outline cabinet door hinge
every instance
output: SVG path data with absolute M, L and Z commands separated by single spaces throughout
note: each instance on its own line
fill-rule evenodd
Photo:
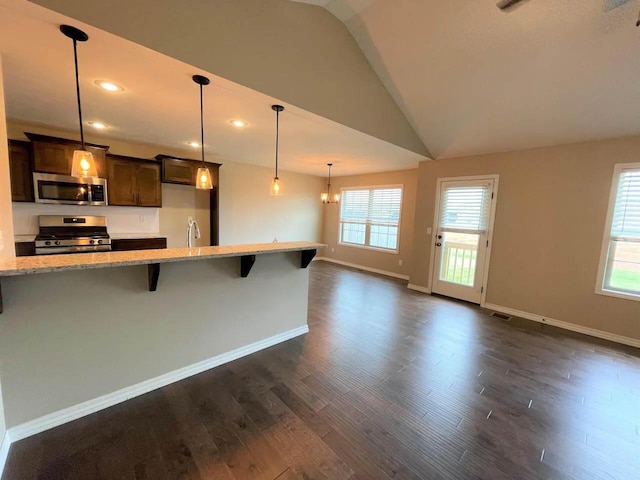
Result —
M 491 198 L 492 199 L 494 199 L 494 194 L 492 191 Z
M 487 239 L 486 243 L 486 247 L 490 246 L 489 245 L 489 241 Z
M 483 285 L 481 288 L 481 293 L 483 293 L 484 289 Z

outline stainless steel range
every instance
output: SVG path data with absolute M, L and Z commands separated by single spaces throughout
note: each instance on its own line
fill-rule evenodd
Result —
M 49 254 L 107 251 L 111 251 L 111 240 L 107 231 L 106 216 L 61 216 L 41 215 L 39 219 L 39 233 L 35 239 L 36 255 Z

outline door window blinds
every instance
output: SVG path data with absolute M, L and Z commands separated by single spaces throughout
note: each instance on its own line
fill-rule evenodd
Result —
M 491 208 L 492 189 L 490 184 L 484 185 L 470 185 L 466 186 L 460 184 L 448 185 L 444 182 L 441 189 L 440 208 L 440 228 L 444 230 L 481 231 L 487 232 Z

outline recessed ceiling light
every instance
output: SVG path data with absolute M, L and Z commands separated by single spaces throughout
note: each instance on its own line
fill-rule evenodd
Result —
M 200 147 L 200 144 L 198 142 L 194 141 L 190 141 L 186 144 L 194 148 Z
M 119 92 L 124 91 L 124 87 L 113 82 L 102 80 L 96 80 L 94 83 L 105 90 L 109 91 L 110 92 Z
M 103 129 L 107 128 L 107 125 L 101 122 L 95 121 L 89 121 L 88 124 L 93 127 L 97 129 Z
M 230 123 L 236 127 L 241 128 L 247 126 L 248 124 L 247 122 L 240 120 L 231 120 Z

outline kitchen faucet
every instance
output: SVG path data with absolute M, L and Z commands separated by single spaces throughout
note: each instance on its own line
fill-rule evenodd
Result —
M 192 241 L 193 237 L 192 233 L 195 227 L 195 239 L 199 239 L 201 235 L 199 227 L 197 221 L 192 217 L 188 217 L 187 238 L 187 247 L 190 248 L 193 246 Z

